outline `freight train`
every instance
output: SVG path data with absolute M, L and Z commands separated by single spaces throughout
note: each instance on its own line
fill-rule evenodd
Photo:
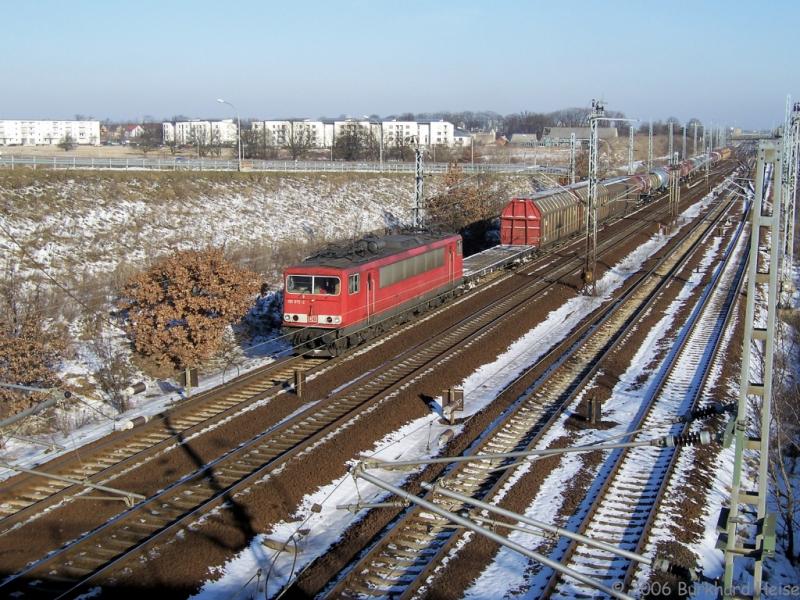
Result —
M 526 198 L 513 198 L 501 213 L 501 244 L 531 246 L 543 248 L 570 237 L 585 228 L 585 208 L 588 204 L 588 182 L 581 182 L 573 185 L 547 190 Z M 683 161 L 673 167 L 658 167 L 648 173 L 614 178 L 599 182 L 597 198 L 597 218 L 599 223 L 624 214 L 630 208 L 642 200 L 651 198 L 653 193 L 664 189 L 669 185 L 670 169 L 674 169 L 682 180 L 691 179 L 709 161 L 713 164 L 731 157 L 731 148 L 724 148 L 710 154 L 708 158 L 704 155 Z
M 465 280 L 462 240 L 459 235 L 441 235 L 416 232 L 366 238 L 355 243 L 334 245 L 285 270 L 283 324 L 297 352 L 334 356 L 463 292 Z M 585 183 L 541 192 L 527 198 L 513 198 L 501 214 L 501 245 L 524 245 L 538 250 L 581 232 L 588 189 Z M 651 173 L 605 180 L 598 185 L 598 222 L 624 214 L 627 205 L 668 186 L 669 174 L 666 168 L 656 168 Z M 703 157 L 685 161 L 676 166 L 683 178 L 690 177 L 706 161 Z M 711 154 L 711 161 L 716 162 L 730 156 L 730 149 Z

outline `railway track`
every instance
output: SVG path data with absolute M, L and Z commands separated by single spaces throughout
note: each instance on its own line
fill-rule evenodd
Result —
M 687 414 L 697 409 L 721 341 L 732 314 L 736 296 L 743 280 L 749 250 L 745 250 L 742 257 L 737 256 L 737 244 L 743 230 L 743 221 L 712 281 L 681 331 L 648 396 L 644 417 L 631 428 L 644 430 L 632 440 L 674 436 L 680 438 L 689 432 L 689 424 L 673 422 L 675 415 Z M 644 447 L 617 451 L 611 458 L 611 467 L 598 497 L 592 504 L 579 529 L 580 533 L 632 552 L 642 551 L 679 453 L 677 448 Z M 575 571 L 601 581 L 615 581 L 617 590 L 627 590 L 639 564 L 633 560 L 573 542 L 559 560 Z M 570 599 L 577 597 L 608 597 L 572 579 L 553 574 L 543 597 Z
M 426 342 L 407 351 L 367 379 L 363 378 L 323 401 L 317 403 L 290 420 L 250 440 L 95 529 L 80 539 L 8 578 L 0 587 L 3 593 L 22 593 L 26 597 L 59 597 L 64 594 L 77 593 L 129 556 L 142 552 L 159 540 L 226 501 L 258 479 L 263 479 L 293 457 L 308 450 L 338 428 L 352 426 L 362 414 L 391 399 L 398 390 L 446 362 L 454 360 L 467 349 L 500 327 L 501 318 L 512 318 L 520 311 L 529 310 L 542 291 L 554 285 L 558 277 L 568 274 L 580 266 L 581 259 L 573 257 L 553 272 L 548 280 L 536 282 L 516 295 L 504 297 L 489 308 L 483 308 L 451 328 L 432 343 Z M 610 249 L 630 233 L 625 231 L 606 241 L 605 248 Z M 48 584 L 28 585 L 45 580 Z
M 207 431 L 215 423 L 231 419 L 261 403 L 268 401 L 284 391 L 290 384 L 295 369 L 306 371 L 309 378 L 314 376 L 325 359 L 308 357 L 289 357 L 256 370 L 221 387 L 195 396 L 144 425 L 112 436 L 81 450 L 80 456 L 70 453 L 46 463 L 46 472 L 65 479 L 107 486 L 120 476 L 140 466 L 176 443 L 184 443 L 199 431 Z M 84 495 L 88 489 L 60 479 L 24 474 L 7 481 L 0 495 L 0 536 L 41 514 L 50 507 L 67 502 L 78 495 Z M 397 328 L 383 338 L 388 339 L 411 327 L 413 324 Z M 526 269 L 529 274 L 548 257 L 544 255 Z M 441 308 L 428 313 L 425 319 L 435 316 L 445 309 Z M 382 341 L 378 339 L 358 350 L 365 350 Z M 119 496 L 131 504 L 132 497 Z M 503 276 L 495 278 L 494 284 L 504 280 Z
M 197 395 L 140 427 L 119 432 L 102 440 L 93 446 L 91 452 L 71 453 L 47 463 L 45 472 L 72 480 L 107 486 L 121 476 L 144 465 L 176 445 L 185 443 L 199 433 L 204 432 L 284 393 L 296 369 L 311 374 L 326 361 L 318 358 L 289 357 L 258 369 L 236 380 L 233 384 Z M 54 506 L 67 502 L 88 492 L 87 487 L 41 476 L 25 475 L 5 483 L 0 498 L 0 536 L 42 514 Z
M 554 421 L 560 409 L 570 402 L 596 371 L 603 358 L 636 322 L 636 318 L 644 313 L 722 216 L 725 207 L 719 205 L 711 223 L 697 229 L 672 253 L 652 269 L 619 300 L 606 310 L 562 358 L 546 379 L 541 379 L 532 389 L 483 441 L 470 450 L 470 454 L 497 454 L 518 451 L 535 445 Z M 427 579 L 458 542 L 460 531 L 449 521 L 423 508 L 411 508 L 367 551 L 347 569 L 347 574 L 328 587 L 321 595 L 332 598 L 376 598 L 381 597 L 408 598 L 421 593 Z M 453 465 L 438 483 L 461 494 L 488 501 L 502 487 L 508 475 L 495 470 L 497 462 L 475 461 Z M 436 494 L 434 489 L 424 499 L 444 505 L 449 511 L 457 513 L 468 508 Z
M 284 423 L 245 443 L 94 530 L 81 539 L 7 579 L 0 588 L 49 597 L 72 592 L 90 583 L 128 557 L 154 543 L 187 522 L 212 509 L 287 460 L 312 446 L 336 428 L 357 420 L 359 411 L 366 410 L 391 397 L 392 393 L 415 378 L 412 374 L 419 371 L 425 373 L 441 362 L 446 353 L 451 360 L 459 355 L 458 347 L 476 343 L 494 330 L 492 321 L 504 314 L 527 308 L 538 293 L 562 274 L 575 270 L 582 261 L 573 259 L 556 272 L 550 273 L 549 283 L 529 289 L 524 296 L 504 299 L 488 311 L 469 319 L 475 326 L 458 325 L 444 334 L 421 355 L 405 354 L 367 383 L 359 382 Z M 271 392 L 257 388 L 254 378 L 244 378 L 230 394 L 238 397 L 216 402 L 181 421 L 175 412 L 170 414 L 170 438 L 158 439 L 156 433 L 139 430 L 129 446 L 131 453 L 120 460 L 120 449 L 109 446 L 112 458 L 116 452 L 114 467 L 92 457 L 91 464 L 84 464 L 80 475 L 100 482 L 122 463 L 131 469 L 142 466 L 145 454 L 157 446 L 163 450 L 179 437 L 183 438 L 208 428 L 211 420 L 233 418 L 237 405 L 264 400 Z M 35 498 L 28 506 L 18 507 L 13 516 L 19 518 L 58 503 L 59 494 L 68 495 L 69 487 Z M 27 584 L 39 575 L 53 587 L 39 586 L 33 591 Z M 605 248 L 612 247 L 626 236 L 628 231 L 607 241 Z M 296 366 L 288 361 L 280 367 L 290 374 Z M 286 380 L 281 376 L 275 393 L 286 389 Z M 321 365 L 317 363 L 309 367 L 309 372 Z

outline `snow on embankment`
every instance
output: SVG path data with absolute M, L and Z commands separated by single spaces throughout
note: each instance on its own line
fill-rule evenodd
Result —
M 0 200 L 3 208 L 0 221 L 26 249 L 26 253 L 62 281 L 75 284 L 81 277 L 109 274 L 125 265 L 137 267 L 172 250 L 224 245 L 230 250 L 251 249 L 244 261 L 259 264 L 283 244 L 315 244 L 330 239 L 348 237 L 397 225 L 409 219 L 413 197 L 413 179 L 403 176 L 304 174 L 132 173 L 44 173 L 14 171 L 0 174 Z M 19 246 L 3 235 L 0 244 L 4 254 L 13 257 L 20 255 Z

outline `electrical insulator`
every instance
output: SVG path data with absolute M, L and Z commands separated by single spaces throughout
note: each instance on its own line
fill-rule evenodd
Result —
M 713 438 L 710 432 L 706 431 L 704 431 L 697 433 L 691 433 L 682 435 L 672 436 L 672 435 L 656 440 L 656 445 L 663 447 L 668 447 L 689 446 L 710 444 Z
M 729 412 L 733 409 L 735 403 L 724 404 L 714 403 L 704 407 L 677 417 L 671 422 L 676 423 L 685 423 L 691 421 Z

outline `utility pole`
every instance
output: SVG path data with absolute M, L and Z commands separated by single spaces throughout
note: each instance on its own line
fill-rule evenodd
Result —
M 384 141 L 383 126 L 383 122 L 379 122 L 380 130 L 380 136 L 379 153 L 380 171 L 383 172 L 384 162 Z
M 415 230 L 421 227 L 421 215 L 423 199 L 423 157 L 418 138 L 415 150 L 415 204 L 413 216 L 413 226 Z
M 669 164 L 671 164 L 673 159 L 674 145 L 674 127 L 672 122 L 668 122 L 668 155 L 669 159 L 668 160 Z
M 591 285 L 591 295 L 594 296 L 596 292 L 596 261 L 597 227 L 598 142 L 597 128 L 599 120 L 604 117 L 604 107 L 603 102 L 592 100 L 592 113 L 589 118 L 590 131 L 589 148 L 588 200 L 586 214 L 586 239 L 585 264 L 583 274 L 583 278 L 587 288 Z
M 783 196 L 782 204 L 783 214 L 783 236 L 781 280 L 781 296 L 780 305 L 784 306 L 789 304 L 791 300 L 790 296 L 794 291 L 794 285 L 792 276 L 794 255 L 793 250 L 794 240 L 796 196 L 798 183 L 798 162 L 800 147 L 800 102 L 794 103 L 790 112 L 787 99 L 787 113 L 784 128 L 784 135 L 782 148 L 784 169 L 782 190 Z
M 474 168 L 474 135 L 470 137 L 471 141 L 471 164 Z
M 576 135 L 574 132 L 570 134 L 570 160 L 569 167 L 570 179 L 570 183 L 574 185 L 576 182 Z
M 648 150 L 647 167 L 648 172 L 652 171 L 653 165 L 653 130 L 652 119 L 649 124 Z
M 729 508 L 723 509 L 719 522 L 724 525 L 724 533 L 720 534 L 719 546 L 724 548 L 725 565 L 722 594 L 725 600 L 742 597 L 738 586 L 734 587 L 734 573 L 736 564 L 752 573 L 752 592 L 754 600 L 761 599 L 763 561 L 775 553 L 775 514 L 766 510 L 769 488 L 768 474 L 773 368 L 773 359 L 775 350 L 780 223 L 781 183 L 782 168 L 780 151 L 772 144 L 761 142 L 757 152 L 755 196 L 751 210 L 751 238 L 747 280 L 747 297 L 737 413 L 726 429 L 726 442 L 734 444 L 734 459 Z M 754 327 L 757 283 L 762 298 L 767 304 L 766 328 Z M 743 476 L 747 448 L 747 464 L 757 468 L 752 489 Z M 754 353 L 751 346 L 755 340 L 763 340 L 763 353 Z M 759 409 L 752 424 L 750 417 L 753 400 Z M 767 251 L 770 257 L 766 268 L 758 262 Z M 766 181 L 766 165 L 772 165 L 770 176 L 773 185 Z M 766 196 L 771 189 L 772 206 Z M 739 510 L 744 505 L 755 509 Z
M 793 266 L 793 258 L 795 229 L 796 199 L 798 188 L 798 183 L 799 171 L 798 162 L 800 159 L 800 102 L 796 102 L 793 107 L 792 126 L 792 149 L 790 157 L 791 162 L 789 173 L 789 191 L 790 205 L 788 233 L 787 239 L 788 257 L 790 268 Z
M 635 119 L 616 118 L 606 117 L 604 103 L 600 100 L 592 100 L 592 110 L 588 119 L 590 132 L 589 143 L 589 165 L 588 190 L 586 212 L 586 240 L 585 263 L 583 271 L 583 277 L 585 284 L 584 293 L 591 291 L 591 296 L 596 294 L 596 265 L 597 231 L 598 183 L 598 166 L 599 160 L 598 139 L 598 121 L 621 122 L 634 122 Z
M 632 175 L 634 172 L 634 128 L 632 124 L 629 128 L 629 137 L 628 160 L 628 175 Z
M 670 172 L 669 202 L 670 210 L 670 221 L 674 224 L 677 219 L 679 210 L 680 196 L 680 189 L 679 180 L 680 176 L 678 155 L 677 151 L 670 156 L 670 161 L 671 165 Z
M 687 128 L 686 124 L 682 124 L 682 145 L 681 160 L 686 160 L 687 142 Z

